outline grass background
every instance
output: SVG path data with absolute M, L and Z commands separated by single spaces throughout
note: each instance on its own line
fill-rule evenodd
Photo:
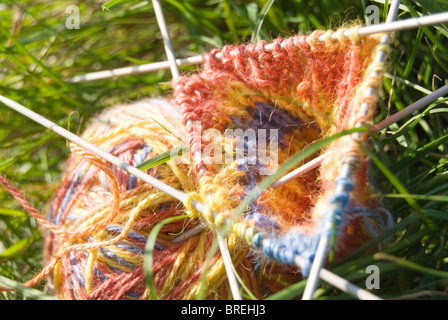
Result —
M 0 4 L 0 94 L 16 101 L 75 133 L 81 132 L 89 118 L 105 107 L 169 93 L 170 70 L 164 70 L 148 74 L 74 84 L 68 81 L 71 77 L 91 72 L 166 60 L 161 37 L 150 1 L 124 0 L 102 11 L 105 1 L 26 0 L 22 1 L 2 0 Z M 393 228 L 338 264 L 331 266 L 331 270 L 365 288 L 366 267 L 374 263 L 381 269 L 380 289 L 371 291 L 384 298 L 424 298 L 439 299 L 447 297 L 448 263 L 447 227 L 448 223 L 448 167 L 447 144 L 448 106 L 445 98 L 390 127 L 371 139 L 372 178 L 385 205 L 391 212 L 396 223 Z M 225 45 L 308 32 L 317 29 L 336 28 L 355 19 L 366 21 L 366 7 L 373 4 L 379 8 L 381 21 L 385 20 L 389 1 L 311 0 L 244 1 L 240 0 L 167 0 L 162 3 L 177 58 L 187 57 Z M 43 213 L 46 209 L 47 201 L 56 190 L 68 151 L 65 140 L 0 104 L 0 173 L 6 176 L 25 193 L 29 201 Z M 448 75 L 448 25 L 440 25 L 396 33 L 378 109 L 376 121 L 383 119 L 447 83 Z M 4 188 L 0 188 L 0 275 L 19 283 L 29 280 L 42 268 L 42 237 L 34 220 L 29 217 Z M 448 3 L 444 0 L 405 0 L 401 3 L 398 20 L 448 10 Z M 68 5 L 77 5 L 80 11 L 80 29 L 67 29 L 65 23 L 70 14 L 65 11 Z M 349 296 L 326 285 L 317 291 L 320 299 L 345 299 Z M 284 299 L 293 298 L 302 292 L 305 283 L 299 283 L 271 298 Z M 40 298 L 28 293 L 1 292 L 0 299 Z M 388 237 L 389 241 L 380 252 L 369 250 Z

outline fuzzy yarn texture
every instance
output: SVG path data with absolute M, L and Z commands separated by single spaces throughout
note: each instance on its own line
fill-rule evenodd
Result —
M 222 155 L 233 151 L 239 137 L 228 138 L 224 134 L 226 129 L 254 130 L 256 136 L 261 129 L 277 129 L 279 165 L 310 144 L 359 123 L 370 124 L 374 113 L 376 98 L 363 99 L 366 87 L 380 87 L 383 65 L 374 63 L 375 52 L 380 48 L 380 35 L 359 37 L 357 27 L 348 29 L 352 35 L 335 41 L 330 39 L 332 33 L 345 31 L 316 31 L 310 34 L 272 40 L 272 50 L 264 50 L 268 42 L 225 47 L 206 54 L 205 63 L 195 72 L 184 75 L 173 81 L 173 97 L 147 100 L 108 109 L 93 119 L 81 137 L 134 166 L 152 157 L 185 143 L 190 153 L 152 168 L 147 173 L 188 195 L 188 201 L 182 203 L 75 145 L 71 145 L 71 153 L 60 188 L 52 200 L 47 218 L 53 228 L 47 228 L 45 254 L 47 265 L 42 274 L 46 275 L 54 292 L 62 299 L 148 299 L 151 295 L 145 283 L 143 262 L 145 245 L 149 234 L 158 223 L 169 217 L 180 217 L 161 228 L 153 248 L 153 281 L 157 296 L 162 299 L 194 299 L 201 289 L 201 276 L 205 273 L 205 298 L 210 299 L 232 299 L 221 254 L 218 250 L 208 265 L 206 259 L 218 228 L 231 224 L 226 240 L 236 272 L 254 298 L 262 298 L 306 277 L 308 265 L 297 267 L 291 261 L 296 254 L 312 259 L 316 234 L 334 193 L 334 186 L 343 158 L 350 155 L 357 159 L 358 169 L 347 183 L 346 202 L 337 232 L 336 257 L 344 256 L 373 236 L 366 225 L 370 217 L 360 213 L 373 213 L 379 204 L 377 200 L 372 200 L 367 161 L 359 146 L 365 138 L 365 133 L 358 140 L 349 135 L 339 139 L 321 151 L 328 155 L 321 166 L 278 188 L 265 190 L 239 217 L 231 218 L 235 209 L 264 177 L 260 172 L 273 166 L 269 161 L 248 161 L 249 156 L 229 162 L 216 163 L 207 158 L 221 156 L 205 152 L 215 140 L 203 134 L 206 130 L 221 134 Z M 203 231 L 177 244 L 171 241 L 200 223 L 207 226 Z M 244 152 L 257 156 L 257 147 L 243 141 Z M 190 203 L 193 199 L 205 204 L 205 213 L 197 212 Z M 369 113 L 360 115 L 360 106 L 364 102 L 369 104 Z M 200 124 L 202 131 L 197 131 L 192 123 Z M 322 35 L 326 41 L 317 41 Z M 205 156 L 196 157 L 199 151 Z

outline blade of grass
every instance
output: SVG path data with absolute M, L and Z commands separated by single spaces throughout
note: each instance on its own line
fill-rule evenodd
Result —
M 56 82 L 63 88 L 66 90 L 69 90 L 69 85 L 60 78 L 58 74 L 55 73 L 46 66 L 26 49 L 18 40 L 14 37 L 0 24 L 0 32 L 4 35 L 14 44 L 18 51 L 19 51 L 26 56 L 48 74 L 49 78 L 50 77 Z
M 407 199 L 405 198 L 413 199 L 426 200 L 431 201 L 448 202 L 448 196 L 438 195 L 433 195 L 413 194 L 381 194 L 381 197 L 392 198 L 400 198 Z
M 257 300 L 256 296 L 253 294 L 244 282 L 242 278 L 241 278 L 236 270 L 235 271 L 233 264 L 232 266 L 234 270 L 233 271 L 239 283 L 243 289 L 245 291 L 248 298 L 253 300 Z
M 274 4 L 275 0 L 268 0 L 262 9 L 259 16 L 258 17 L 256 26 L 252 34 L 251 41 L 252 43 L 260 41 L 260 31 L 263 24 L 265 18 L 272 5 Z
M 147 170 L 156 166 L 164 163 L 168 161 L 173 160 L 181 156 L 185 151 L 187 147 L 185 145 L 181 145 L 183 146 L 176 147 L 162 153 L 143 162 L 138 165 L 134 166 L 137 168 L 143 171 Z
M 177 136 L 165 126 L 161 123 L 155 119 L 151 119 L 155 122 L 164 129 L 164 130 L 177 139 L 182 142 L 185 143 L 181 138 Z
M 362 149 L 366 152 L 370 159 L 374 162 L 377 167 L 391 183 L 397 190 L 401 194 L 408 194 L 408 193 L 405 187 L 395 176 L 390 169 L 386 167 L 378 157 L 369 150 L 361 145 Z M 423 221 L 431 230 L 436 231 L 437 229 L 436 225 L 426 216 L 421 208 L 417 204 L 413 198 L 406 197 L 405 199 L 408 203 L 420 216 Z
M 108 10 L 117 8 L 122 5 L 126 3 L 132 2 L 136 0 L 111 0 L 101 6 L 102 10 Z
M 28 215 L 23 212 L 19 210 L 4 208 L 0 208 L 0 215 L 10 216 L 19 217 L 25 217 Z
M 412 47 L 411 52 L 407 61 L 406 67 L 404 71 L 403 72 L 403 78 L 408 78 L 414 64 L 418 50 L 419 50 L 423 34 L 423 30 L 422 29 L 418 29 L 416 38 L 415 43 Z
M 8 259 L 16 257 L 22 252 L 30 245 L 33 243 L 36 234 L 33 234 L 33 235 L 27 238 L 22 239 L 18 241 L 11 246 L 7 248 L 1 253 L 0 254 L 0 261 L 3 261 L 4 259 Z
M 411 261 L 401 259 L 395 256 L 381 252 L 379 252 L 375 254 L 374 253 L 373 258 L 377 260 L 386 260 L 391 261 L 397 264 L 402 267 L 422 273 L 442 278 L 448 279 L 448 272 L 439 270 L 436 270 L 432 268 L 425 267 Z
M 306 286 L 307 280 L 303 280 L 301 281 L 291 285 L 288 287 L 278 292 L 267 297 L 266 300 L 289 300 L 294 298 L 303 293 L 304 290 Z
M 38 300 L 58 300 L 57 298 L 46 294 L 40 291 L 33 288 L 30 288 L 26 287 L 19 283 L 15 281 L 0 275 L 0 286 L 17 292 L 21 294 L 25 297 L 29 299 Z
M 435 140 L 434 140 L 422 147 L 414 153 L 412 157 L 410 155 L 402 160 L 393 165 L 390 169 L 395 172 L 399 170 L 401 168 L 408 168 L 413 164 L 421 159 L 431 152 L 432 152 L 440 146 L 448 141 L 448 133 L 443 136 Z
M 26 155 L 32 152 L 54 137 L 54 133 L 51 133 L 46 135 L 34 143 L 29 145 L 25 148 L 17 155 L 6 160 L 0 163 L 0 170 L 4 170 L 15 163 L 17 159 Z
M 145 249 L 144 257 L 143 261 L 145 273 L 146 274 L 145 281 L 146 285 L 149 290 L 149 295 L 150 293 L 151 300 L 158 300 L 156 289 L 153 282 L 154 275 L 152 270 L 153 268 L 153 259 L 154 255 L 153 254 L 156 240 L 159 233 L 162 227 L 167 224 L 171 223 L 178 220 L 185 219 L 189 217 L 189 215 L 179 215 L 181 216 L 176 216 L 165 219 L 160 222 L 153 228 L 148 237 Z

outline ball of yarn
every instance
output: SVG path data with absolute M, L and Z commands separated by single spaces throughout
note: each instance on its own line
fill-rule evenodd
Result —
M 64 228 L 67 233 L 60 235 L 47 233 L 45 256 L 48 262 L 64 252 L 50 276 L 50 280 L 58 296 L 63 299 L 145 299 L 150 297 L 146 287 L 143 260 L 145 247 L 148 236 L 155 226 L 166 218 L 185 215 L 186 209 L 179 201 L 76 146 L 71 144 L 72 154 L 67 163 L 66 175 L 52 203 L 48 218 L 53 223 Z M 208 265 L 205 260 L 214 236 L 210 228 L 180 243 L 172 243 L 173 239 L 203 221 L 192 213 L 188 218 L 183 218 L 165 225 L 160 229 L 153 250 L 153 279 L 158 298 L 164 299 L 194 299 L 201 287 L 201 276 L 207 268 L 205 298 L 230 300 L 231 296 L 222 259 L 218 251 Z M 148 100 L 131 105 L 121 106 L 110 109 L 96 117 L 81 137 L 134 166 L 149 158 L 164 152 L 179 144 L 184 135 L 184 126 L 176 110 L 165 100 Z M 250 246 L 232 235 L 227 242 L 229 250 L 232 254 L 237 272 L 255 296 L 261 298 L 268 292 L 275 292 L 299 276 L 284 271 L 292 271 L 289 267 L 271 266 L 269 275 L 265 275 L 265 266 L 252 256 Z M 174 188 L 188 193 L 196 188 L 195 182 L 190 173 L 190 165 L 172 160 L 148 170 L 147 173 Z

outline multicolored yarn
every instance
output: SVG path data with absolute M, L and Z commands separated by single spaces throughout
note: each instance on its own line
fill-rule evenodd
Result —
M 180 77 L 173 82 L 173 99 L 152 99 L 107 110 L 94 119 L 81 137 L 134 166 L 145 160 L 186 142 L 194 159 L 190 162 L 188 154 L 148 170 L 148 174 L 187 194 L 187 203 L 182 203 L 75 145 L 71 145 L 72 152 L 61 187 L 53 199 L 48 215 L 45 256 L 48 265 L 30 286 L 47 275 L 58 296 L 64 299 L 147 299 L 150 295 L 145 283 L 143 256 L 148 235 L 157 223 L 169 217 L 189 215 L 163 226 L 157 237 L 153 252 L 153 280 L 158 297 L 164 299 L 194 299 L 201 287 L 201 274 L 206 273 L 206 298 L 211 299 L 231 299 L 231 294 L 221 256 L 218 251 L 207 266 L 206 257 L 217 230 L 228 226 L 227 244 L 237 273 L 254 297 L 262 298 L 285 287 L 307 275 L 321 234 L 332 230 L 321 228 L 324 222 L 335 217 L 337 228 L 336 255 L 342 257 L 374 235 L 380 225 L 373 222 L 378 202 L 370 196 L 372 191 L 368 181 L 366 158 L 358 148 L 366 136 L 345 136 L 323 150 L 328 155 L 321 166 L 280 187 L 266 189 L 238 218 L 233 215 L 236 209 L 262 179 L 273 163 L 260 156 L 259 146 L 248 140 L 224 135 L 226 129 L 253 130 L 257 139 L 278 140 L 277 159 L 279 166 L 297 152 L 314 142 L 359 123 L 370 124 L 374 112 L 375 98 L 363 99 L 365 87 L 380 87 L 383 65 L 372 62 L 375 52 L 380 48 L 378 35 L 360 38 L 356 27 L 348 29 L 352 35 L 348 38 L 340 36 L 338 41 L 329 40 L 333 31 L 315 31 L 311 35 L 272 40 L 272 50 L 265 50 L 266 42 L 237 46 L 227 46 L 206 55 L 205 63 L 198 72 Z M 242 144 L 245 157 L 217 164 L 205 150 L 213 143 L 223 144 L 222 157 L 234 155 L 235 145 Z M 207 229 L 180 242 L 172 242 L 176 237 L 205 222 Z M 202 202 L 206 209 L 203 214 L 192 207 L 193 199 Z M 222 134 L 218 141 L 203 133 L 207 130 Z M 360 105 L 364 102 L 370 106 L 368 114 L 360 115 Z M 356 171 L 343 169 L 348 162 Z M 301 261 L 300 268 L 294 266 L 298 255 Z M 270 136 L 271 128 L 277 137 Z M 317 41 L 322 35 L 325 41 Z

